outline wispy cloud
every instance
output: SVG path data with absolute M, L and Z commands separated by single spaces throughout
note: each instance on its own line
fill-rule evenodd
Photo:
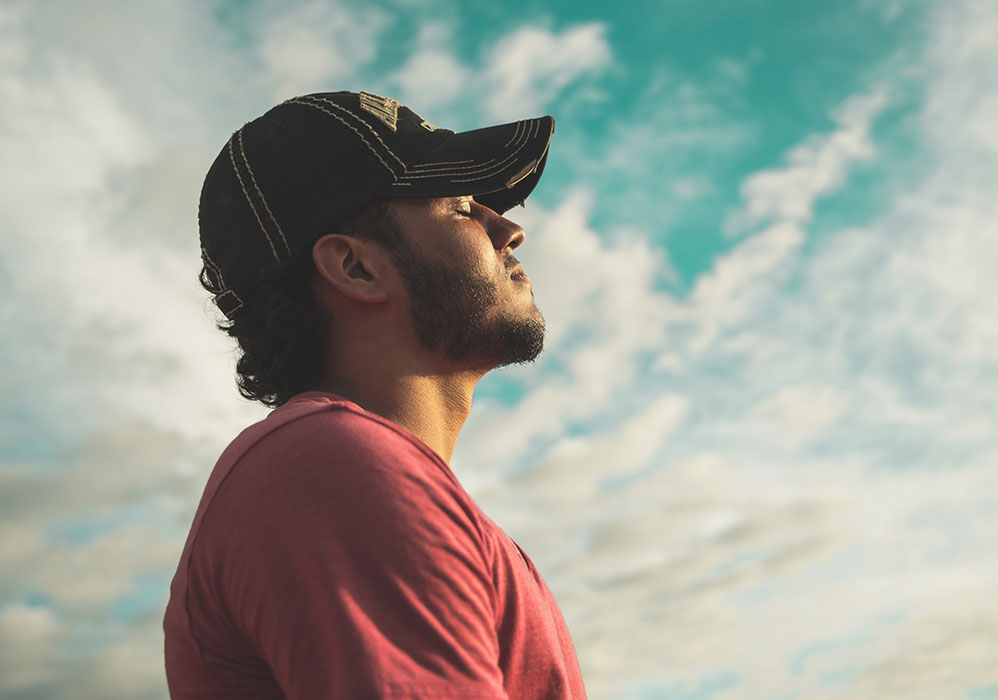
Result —
M 500 39 L 489 52 L 482 77 L 488 90 L 484 103 L 488 116 L 497 120 L 511 120 L 543 111 L 544 106 L 575 81 L 604 69 L 610 64 L 612 53 L 606 37 L 606 24 L 590 23 L 567 28 L 561 34 L 538 26 L 525 26 Z
M 643 319 L 648 331 L 614 348 L 611 333 L 578 336 L 586 351 L 613 358 L 591 375 L 557 354 L 565 346 L 554 344 L 550 378 L 512 409 L 491 408 L 479 425 L 504 425 L 504 442 L 476 435 L 460 454 L 481 463 L 484 454 L 508 455 L 511 432 L 520 448 L 547 436 L 531 466 L 476 484 L 476 494 L 538 560 L 566 605 L 592 695 L 600 697 L 680 693 L 726 669 L 736 676 L 739 697 L 882 697 L 888 695 L 958 696 L 995 683 L 988 632 L 995 625 L 988 589 L 996 571 L 983 554 L 996 530 L 997 437 L 984 417 L 995 413 L 995 336 L 994 277 L 985 275 L 996 242 L 992 134 L 977 130 L 993 101 L 976 77 L 994 71 L 998 44 L 972 38 L 996 16 L 973 4 L 941 11 L 925 64 L 924 140 L 932 165 L 915 181 L 883 159 L 877 164 L 899 183 L 880 214 L 863 227 L 830 232 L 805 250 L 816 201 L 842 187 L 856 167 L 878 156 L 870 128 L 890 91 L 880 85 L 843 101 L 831 132 L 813 134 L 788 151 L 784 164 L 744 178 L 744 206 L 731 217 L 748 235 L 702 275 L 685 301 L 658 293 L 642 253 L 613 260 L 611 244 L 600 243 L 590 252 L 592 269 L 638 270 L 643 304 L 614 307 Z M 570 242 L 587 251 L 589 230 L 578 200 L 536 215 L 532 245 L 573 258 Z M 630 284 L 620 273 L 594 296 L 550 305 L 555 339 L 574 337 L 563 328 L 601 327 L 615 285 Z M 547 312 L 546 283 L 560 289 L 590 285 L 570 263 L 538 274 L 537 300 Z M 646 348 L 662 349 L 657 373 L 634 374 Z M 634 410 L 658 391 L 671 411 Z M 584 425 L 602 437 L 575 437 L 554 426 Z
M 852 165 L 872 159 L 875 151 L 870 140 L 870 131 L 873 118 L 887 105 L 887 90 L 882 86 L 869 93 L 855 96 L 842 105 L 834 116 L 838 128 L 833 132 L 797 146 L 786 155 L 787 166 L 755 173 L 742 184 L 741 191 L 746 203 L 745 207 L 730 218 L 726 227 L 729 233 L 737 233 L 750 226 L 767 221 L 779 221 L 791 224 L 806 224 L 812 219 L 814 204 L 818 197 L 841 187 Z

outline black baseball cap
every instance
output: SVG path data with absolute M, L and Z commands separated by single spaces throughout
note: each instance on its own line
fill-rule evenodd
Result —
M 311 254 L 313 243 L 376 199 L 474 196 L 477 201 L 501 214 L 524 201 L 536 185 L 544 169 L 555 120 L 550 115 L 459 133 L 434 126 L 397 100 L 365 92 L 315 93 L 289 99 L 237 130 L 209 168 L 200 196 L 199 227 L 205 274 L 220 291 L 215 297 L 216 306 L 231 320 L 249 301 L 262 275 L 292 259 Z

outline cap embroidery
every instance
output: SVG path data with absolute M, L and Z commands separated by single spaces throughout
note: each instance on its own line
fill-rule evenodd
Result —
M 370 93 L 360 91 L 359 95 L 361 107 L 377 118 L 395 133 L 397 126 L 397 113 L 399 105 L 398 101 L 392 98 L 385 97 Z

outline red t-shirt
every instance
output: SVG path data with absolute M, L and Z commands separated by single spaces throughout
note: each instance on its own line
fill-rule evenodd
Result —
M 291 700 L 469 698 L 480 700 L 578 700 L 586 697 L 571 638 L 554 598 L 526 554 L 481 511 L 437 454 L 398 426 L 330 393 L 310 392 L 292 400 L 240 434 L 223 453 L 209 478 L 174 578 L 164 620 L 166 672 L 172 699 Z

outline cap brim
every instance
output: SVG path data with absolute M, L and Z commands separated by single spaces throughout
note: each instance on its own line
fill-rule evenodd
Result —
M 550 115 L 481 129 L 453 134 L 414 165 L 409 166 L 404 174 L 388 188 L 387 196 L 401 198 L 444 197 L 471 195 L 485 205 L 501 214 L 524 201 L 537 184 L 546 162 L 549 143 L 554 130 L 554 120 Z

